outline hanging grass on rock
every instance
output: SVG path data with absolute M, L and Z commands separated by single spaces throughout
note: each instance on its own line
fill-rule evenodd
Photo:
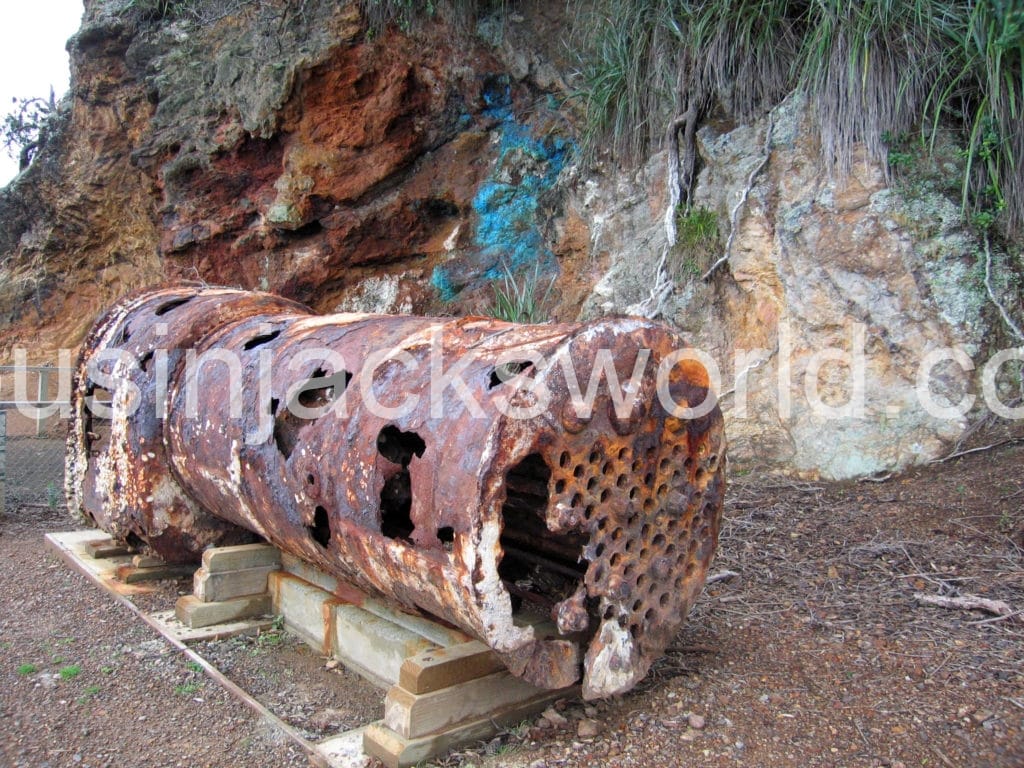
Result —
M 575 4 L 575 39 L 579 60 L 578 95 L 586 114 L 585 145 L 592 153 L 606 146 L 622 157 L 636 156 L 683 131 L 683 160 L 696 123 L 717 110 L 746 121 L 774 107 L 792 90 L 807 95 L 818 127 L 823 163 L 841 175 L 849 169 L 855 145 L 863 143 L 871 156 L 887 168 L 885 136 L 920 131 L 931 144 L 941 128 L 951 127 L 958 131 L 966 162 L 962 185 L 964 209 L 972 214 L 983 211 L 1010 236 L 1024 230 L 1024 72 L 1024 8 L 1011 0 L 821 0 L 810 3 L 787 0 L 605 0 Z M 683 173 L 682 184 L 694 181 Z

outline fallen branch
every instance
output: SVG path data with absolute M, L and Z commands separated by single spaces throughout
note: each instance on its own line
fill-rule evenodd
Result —
M 1008 617 L 1015 612 L 1005 601 L 984 598 L 973 595 L 964 595 L 955 597 L 936 595 L 930 595 L 918 592 L 913 595 L 919 604 L 931 605 L 948 609 L 971 610 L 980 610 L 1001 617 Z
M 723 264 L 729 260 L 733 242 L 739 226 L 739 218 L 741 210 L 746 202 L 756 177 L 768 162 L 771 152 L 771 144 L 773 129 L 773 115 L 769 113 L 765 136 L 763 158 L 752 170 L 747 179 L 746 185 L 739 199 L 730 214 L 730 231 L 723 254 L 701 277 L 701 281 L 705 281 Z
M 727 570 L 721 571 L 706 578 L 706 585 L 721 581 L 727 581 L 740 576 L 738 572 Z
M 946 456 L 931 461 L 930 464 L 936 464 L 941 463 L 975 453 L 990 450 L 1008 445 L 1015 444 L 1024 441 L 1024 438 L 1008 438 L 1003 440 L 990 444 L 965 450 L 957 451 Z

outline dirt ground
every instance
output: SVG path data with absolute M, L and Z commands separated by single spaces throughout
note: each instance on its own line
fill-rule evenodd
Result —
M 445 766 L 674 766 L 958 766 L 1024 767 L 1024 446 L 1018 444 L 976 453 L 879 482 L 828 484 L 732 477 L 720 550 L 711 572 L 727 576 L 711 584 L 671 649 L 637 691 L 606 702 L 563 701 L 544 715 L 440 761 Z M 0 527 L 0 752 L 9 766 L 303 766 L 307 760 L 108 597 L 43 550 L 42 533 L 75 527 L 47 509 L 10 510 Z M 378 695 L 344 670 L 329 670 L 315 653 L 283 636 L 275 640 L 242 640 L 201 647 L 200 652 L 293 725 L 316 737 L 379 715 Z M 983 597 L 1007 602 L 1017 612 L 1009 617 L 923 605 L 914 594 Z M 168 601 L 188 584 L 168 582 L 162 588 Z

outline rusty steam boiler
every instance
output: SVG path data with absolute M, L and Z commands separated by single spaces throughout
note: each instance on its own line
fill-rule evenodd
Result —
M 353 314 L 319 316 L 295 302 L 261 293 L 187 286 L 149 291 L 121 301 L 100 319 L 86 340 L 75 374 L 67 462 L 68 506 L 115 537 L 174 562 L 197 560 L 204 548 L 263 538 L 363 591 L 458 626 L 492 647 L 514 673 L 541 687 L 562 687 L 581 679 L 585 698 L 623 693 L 639 682 L 672 639 L 701 589 L 717 544 L 724 489 L 725 446 L 721 416 L 704 369 L 670 328 L 644 319 L 605 319 L 583 324 L 517 325 L 479 317 L 453 319 Z M 551 621 L 534 626 L 519 614 L 542 614 Z

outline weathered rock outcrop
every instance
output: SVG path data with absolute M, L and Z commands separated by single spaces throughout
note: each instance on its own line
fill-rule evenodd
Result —
M 746 188 L 748 192 L 726 265 L 706 280 L 707 255 L 681 245 L 669 249 L 659 216 L 664 210 L 664 157 L 655 157 L 637 181 L 599 184 L 589 196 L 575 197 L 569 207 L 582 218 L 600 223 L 593 249 L 609 253 L 610 267 L 585 303 L 584 316 L 598 315 L 625 307 L 648 312 L 655 309 L 685 330 L 695 346 L 708 352 L 720 367 L 732 458 L 752 467 L 787 467 L 802 474 L 841 478 L 885 471 L 933 458 L 964 430 L 968 417 L 930 414 L 918 392 L 919 374 L 931 372 L 928 391 L 937 407 L 955 405 L 976 388 L 977 373 L 950 361 L 926 369 L 926 355 L 945 348 L 961 348 L 981 365 L 992 348 L 986 341 L 986 291 L 977 278 L 979 243 L 964 228 L 957 205 L 928 182 L 911 191 L 906 185 L 888 185 L 881 168 L 860 157 L 845 180 L 832 179 L 814 159 L 817 151 L 803 105 L 793 97 L 774 111 L 764 159 L 769 119 L 723 131 L 705 127 L 698 136 L 704 164 L 693 203 L 716 212 L 720 227 L 728 234 L 731 215 Z M 671 291 L 651 300 L 660 270 L 673 278 Z M 955 180 L 958 169 L 946 166 L 935 171 Z M 855 392 L 859 366 L 863 388 Z M 997 256 L 1005 274 L 1007 256 Z
M 0 345 L 6 350 L 31 338 L 37 358 L 77 343 L 98 312 L 130 289 L 183 278 L 276 292 L 318 308 L 428 313 L 486 312 L 505 268 L 556 280 L 546 310 L 559 320 L 630 312 L 663 316 L 680 326 L 720 367 L 733 461 L 838 478 L 890 469 L 932 457 L 963 430 L 965 418 L 929 415 L 916 389 L 923 359 L 934 350 L 960 345 L 981 364 L 996 343 L 978 275 L 978 248 L 938 184 L 890 186 L 881 169 L 864 159 L 840 182 L 821 169 L 804 105 L 794 97 L 775 110 L 770 124 L 708 126 L 700 134 L 701 171 L 693 203 L 714 213 L 720 235 L 699 245 L 666 240 L 666 155 L 656 155 L 639 170 L 581 164 L 577 155 L 560 5 L 535 1 L 519 3 L 508 15 L 465 21 L 442 9 L 410 32 L 370 30 L 356 3 L 260 1 L 222 17 L 206 7 L 205 19 L 139 23 L 126 0 L 90 0 L 83 28 L 71 43 L 74 85 L 60 117 L 66 126 L 25 173 L 0 194 Z M 932 399 L 947 406 L 978 387 L 978 373 L 948 360 L 931 371 Z M 862 412 L 845 416 L 839 408 L 852 397 L 850 367 L 828 360 L 842 351 L 865 372 Z M 712 261 L 722 253 L 735 218 L 727 263 L 705 278 Z M 1004 275 L 1020 268 L 1020 255 L 995 255 Z

